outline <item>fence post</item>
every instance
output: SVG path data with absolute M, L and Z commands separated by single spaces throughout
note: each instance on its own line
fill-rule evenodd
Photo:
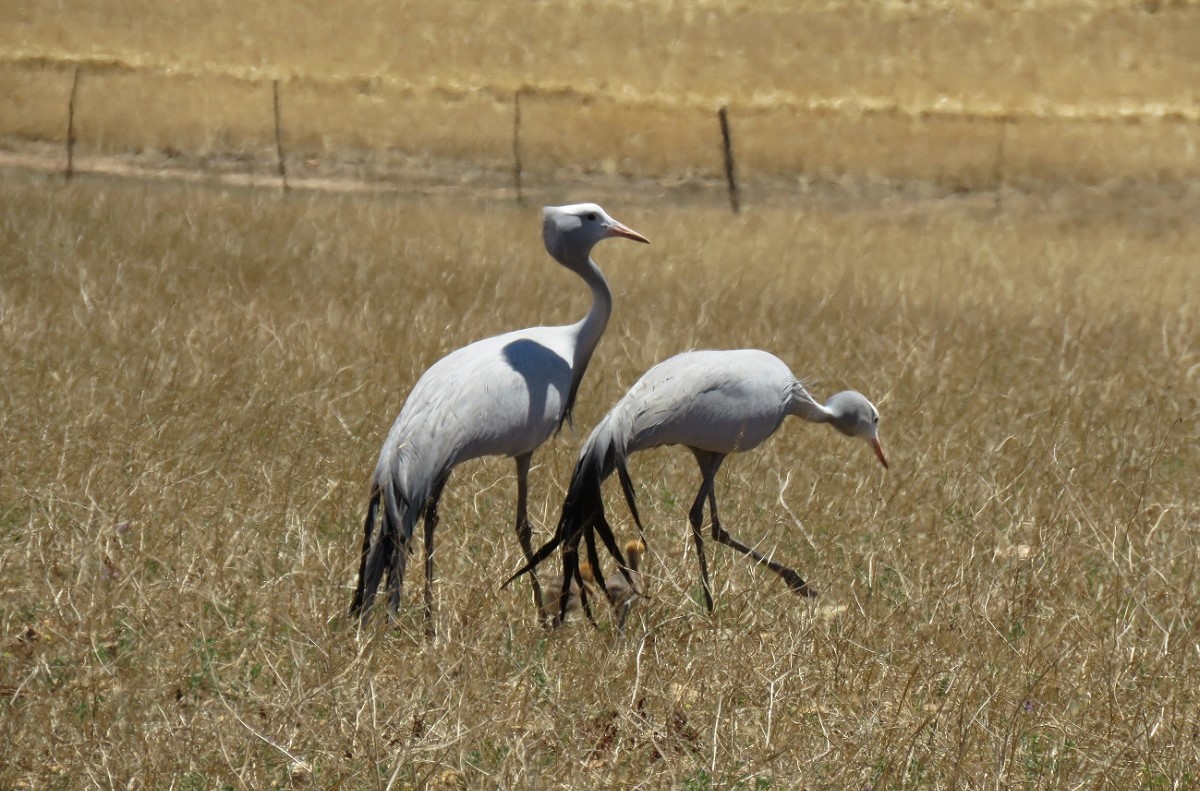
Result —
M 1010 119 L 1003 116 L 1000 120 L 1000 131 L 997 149 L 994 176 L 995 208 L 998 213 L 1003 210 L 1003 194 L 1006 140 Z
M 289 188 L 282 137 L 282 131 L 279 86 L 279 81 L 276 79 L 272 81 L 274 126 L 278 165 L 278 172 L 281 179 L 283 193 L 289 192 Z
M 726 106 L 722 105 L 719 109 L 718 114 L 722 137 L 725 173 L 728 186 L 730 205 L 735 214 L 740 212 L 740 203 L 738 189 L 736 181 L 735 162 L 732 147 L 731 137 Z
M 77 96 L 80 72 L 80 68 L 77 64 L 73 71 L 73 76 L 68 105 L 68 118 L 66 142 L 67 161 L 65 175 L 66 180 L 72 180 L 74 171 L 73 152 L 76 138 L 75 129 L 75 108 Z
M 517 204 L 523 206 L 521 146 L 520 142 L 521 108 L 520 102 L 521 88 L 517 88 L 514 94 L 513 132 L 512 143 L 514 165 L 513 170 L 513 178 Z

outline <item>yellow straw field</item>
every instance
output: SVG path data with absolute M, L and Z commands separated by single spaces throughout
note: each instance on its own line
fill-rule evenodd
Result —
M 1196 101 L 1200 8 L 1193 3 L 847 3 L 722 2 L 147 4 L 123 0 L 106 5 L 10 3 L 0 35 L 0 693 L 0 788 L 610 788 L 733 789 L 1192 788 L 1200 786 L 1200 325 L 1200 241 Z M 716 611 L 704 611 L 686 514 L 700 480 L 682 448 L 639 453 L 630 464 L 647 533 L 646 590 L 622 634 L 605 611 L 552 632 L 539 626 L 527 583 L 498 587 L 519 565 L 513 463 L 496 458 L 463 464 L 447 486 L 438 534 L 437 639 L 426 640 L 419 605 L 421 563 L 412 562 L 397 622 L 348 620 L 371 471 L 388 428 L 420 373 L 453 348 L 512 328 L 573 322 L 587 310 L 588 291 L 543 250 L 538 205 L 594 199 L 653 245 L 602 243 L 593 254 L 615 292 L 614 314 L 580 390 L 574 423 L 535 455 L 530 510 L 538 543 L 553 531 L 578 447 L 605 412 L 650 365 L 684 349 L 760 347 L 781 356 L 819 398 L 853 387 L 877 403 L 891 468 L 831 429 L 791 420 L 759 451 L 729 458 L 716 482 L 723 523 L 735 536 L 797 569 L 822 595 L 803 600 L 741 557 L 709 541 Z M 326 179 L 355 189 L 266 189 L 212 183 L 214 173 L 272 186 L 277 161 L 271 92 L 278 80 L 285 162 L 296 185 Z M 729 105 L 745 208 L 735 216 L 724 202 L 716 107 Z M 520 92 L 524 204 L 512 194 L 514 110 Z M 67 107 L 75 91 L 76 177 L 64 180 Z M 606 497 L 621 539 L 637 534 L 612 483 Z
M 40 177 L 6 178 L 0 317 L 4 369 L 2 519 L 4 786 L 138 785 L 375 787 L 594 786 L 643 782 L 653 787 L 939 787 L 1094 784 L 1183 788 L 1195 781 L 1197 695 L 1197 352 L 1194 196 L 1013 203 L 998 217 L 989 203 L 914 201 L 903 210 L 853 210 L 798 202 L 735 219 L 725 209 L 607 201 L 614 214 L 653 239 L 652 248 L 608 244 L 596 252 L 617 296 L 615 316 L 582 389 L 577 427 L 546 446 L 533 472 L 533 514 L 539 538 L 551 529 L 581 436 L 646 366 L 684 348 L 757 346 L 777 352 L 822 396 L 857 387 L 879 403 L 893 468 L 884 474 L 866 449 L 822 428 L 791 422 L 761 451 L 729 462 L 718 485 L 726 524 L 735 534 L 797 566 L 824 596 L 802 601 L 737 556 L 713 549 L 718 612 L 703 613 L 684 516 L 698 480 L 682 451 L 643 453 L 633 464 L 649 534 L 649 592 L 624 635 L 574 622 L 552 635 L 537 626 L 527 586 L 497 589 L 520 556 L 512 530 L 512 465 L 499 459 L 466 465 L 453 478 L 443 506 L 437 642 L 425 642 L 415 609 L 394 629 L 356 630 L 346 621 L 369 473 L 387 427 L 419 372 L 448 350 L 501 329 L 577 318 L 587 294 L 540 249 L 536 212 L 459 199 L 357 198 L 82 180 L 69 187 Z

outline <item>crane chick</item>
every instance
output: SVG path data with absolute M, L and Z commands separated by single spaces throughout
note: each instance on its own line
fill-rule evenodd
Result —
M 582 605 L 580 581 L 572 578 L 569 584 L 566 604 L 562 606 L 562 581 L 556 574 L 541 583 L 541 601 L 535 601 L 543 624 L 561 624 L 568 615 L 581 609 Z M 598 588 L 589 564 L 581 563 L 579 568 L 582 588 L 589 600 L 595 600 L 598 595 Z
M 619 631 L 623 630 L 630 611 L 636 601 L 644 595 L 644 583 L 640 568 L 642 558 L 645 552 L 645 544 L 639 540 L 631 540 L 625 544 L 625 555 L 629 572 L 628 577 L 619 570 L 605 577 L 605 588 L 609 602 L 613 608 Z

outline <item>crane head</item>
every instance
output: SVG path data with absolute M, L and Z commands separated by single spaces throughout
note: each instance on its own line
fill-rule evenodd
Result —
M 875 406 L 860 393 L 853 391 L 845 391 L 836 394 L 827 401 L 825 406 L 830 415 L 830 422 L 836 430 L 847 436 L 858 437 L 868 443 L 885 469 L 889 466 L 881 441 L 878 435 L 879 413 Z
M 583 203 L 561 206 L 548 206 L 543 208 L 543 235 L 547 250 L 559 261 L 574 261 L 586 258 L 594 245 L 605 238 L 621 237 L 648 244 L 649 240 L 608 215 L 599 205 L 592 203 Z

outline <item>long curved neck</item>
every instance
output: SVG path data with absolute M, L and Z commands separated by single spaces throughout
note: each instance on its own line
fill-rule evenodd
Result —
M 612 294 L 606 279 L 593 261 L 588 256 L 581 264 L 575 265 L 564 262 L 583 279 L 592 291 L 592 304 L 587 314 L 583 319 L 572 326 L 576 338 L 572 368 L 572 382 L 561 422 L 569 422 L 578 389 L 591 358 L 604 332 L 612 312 Z
M 578 272 L 592 292 L 592 304 L 586 316 L 574 326 L 577 332 L 576 349 L 572 369 L 579 369 L 581 375 L 605 330 L 611 315 L 613 302 L 611 290 L 605 278 L 594 262 L 589 257 L 584 266 Z
M 796 416 L 810 422 L 819 423 L 827 423 L 833 420 L 833 413 L 826 407 L 816 401 L 802 384 L 797 380 L 793 379 L 787 397 L 786 410 L 787 414 Z

